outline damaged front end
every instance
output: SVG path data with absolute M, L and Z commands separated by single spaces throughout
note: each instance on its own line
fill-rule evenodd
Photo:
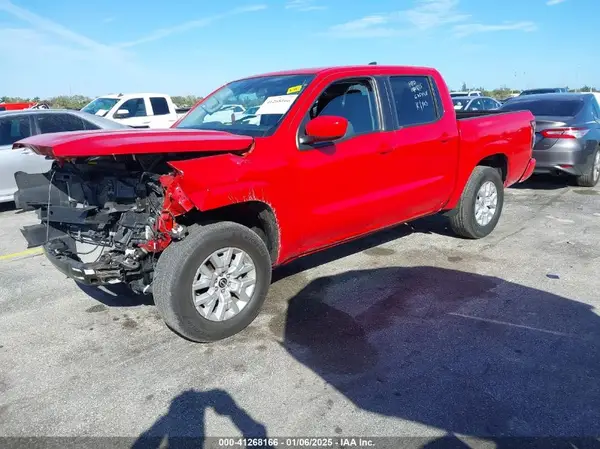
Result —
M 191 210 L 194 206 L 181 189 L 177 175 L 172 173 L 166 164 L 159 164 L 159 156 L 145 156 L 95 157 L 56 162 L 50 172 L 41 174 L 16 173 L 18 205 L 24 209 L 36 209 L 41 224 L 24 227 L 21 231 L 30 247 L 42 246 L 46 255 L 56 268 L 77 282 L 90 285 L 126 283 L 136 292 L 150 292 L 156 256 L 173 241 L 186 236 L 186 227 L 176 221 L 177 217 Z

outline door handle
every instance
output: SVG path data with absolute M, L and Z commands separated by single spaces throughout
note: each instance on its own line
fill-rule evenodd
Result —
M 382 145 L 379 150 L 379 154 L 383 155 L 391 153 L 397 148 L 390 145 Z

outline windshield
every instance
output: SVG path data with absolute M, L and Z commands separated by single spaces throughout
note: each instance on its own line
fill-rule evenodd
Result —
M 466 107 L 470 100 L 470 99 L 459 98 L 455 98 L 451 101 L 453 101 L 454 109 L 457 110 L 462 110 Z
M 456 97 L 460 97 L 465 96 L 468 94 L 465 92 L 453 92 L 455 93 L 450 93 L 450 95 L 452 98 Z
M 297 98 L 315 76 L 304 74 L 302 75 L 278 75 L 259 77 L 235 81 L 223 87 L 207 98 L 199 105 L 185 116 L 176 128 L 218 130 L 255 137 L 270 135 L 276 130 L 280 122 Z M 252 115 L 244 112 L 256 108 Z
M 105 116 L 119 100 L 114 98 L 104 98 L 100 97 L 92 101 L 80 110 L 81 111 L 100 116 Z
M 529 110 L 533 115 L 540 116 L 573 116 L 577 115 L 584 105 L 583 100 L 576 98 L 578 99 L 541 99 L 517 101 L 506 102 L 500 109 L 504 111 L 514 111 Z

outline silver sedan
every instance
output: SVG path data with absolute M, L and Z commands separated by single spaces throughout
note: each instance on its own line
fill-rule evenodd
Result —
M 466 112 L 473 111 L 480 111 L 493 110 L 498 109 L 502 104 L 493 98 L 480 96 L 479 97 L 471 96 L 464 96 L 462 97 L 453 97 L 452 100 L 456 111 Z
M 129 127 L 106 119 L 76 110 L 28 109 L 22 110 L 0 112 L 0 203 L 10 202 L 14 200 L 14 195 L 17 190 L 14 174 L 19 171 L 31 173 L 42 173 L 47 171 L 51 168 L 52 160 L 36 154 L 26 149 L 12 150 L 13 143 L 17 141 L 33 135 L 58 132 L 105 129 L 120 129 Z

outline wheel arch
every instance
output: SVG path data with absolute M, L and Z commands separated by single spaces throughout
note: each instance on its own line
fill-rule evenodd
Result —
M 508 156 L 504 153 L 492 153 L 476 161 L 470 170 L 461 170 L 456 186 L 455 190 L 448 201 L 444 206 L 442 210 L 443 212 L 450 213 L 458 204 L 470 177 L 477 167 L 484 166 L 491 167 L 497 169 L 502 179 L 503 183 L 506 183 L 509 175 L 509 161 Z
M 506 182 L 508 175 L 508 158 L 506 154 L 502 153 L 498 153 L 487 156 L 479 161 L 475 166 L 486 166 L 494 168 L 498 170 L 503 182 Z
M 266 202 L 258 200 L 250 200 L 217 207 L 211 210 L 201 211 L 197 209 L 190 212 L 180 219 L 181 223 L 188 226 L 194 224 L 200 224 L 221 221 L 231 221 L 245 226 L 255 231 L 262 238 L 266 245 L 273 264 L 277 263 L 280 253 L 280 228 L 274 208 Z

